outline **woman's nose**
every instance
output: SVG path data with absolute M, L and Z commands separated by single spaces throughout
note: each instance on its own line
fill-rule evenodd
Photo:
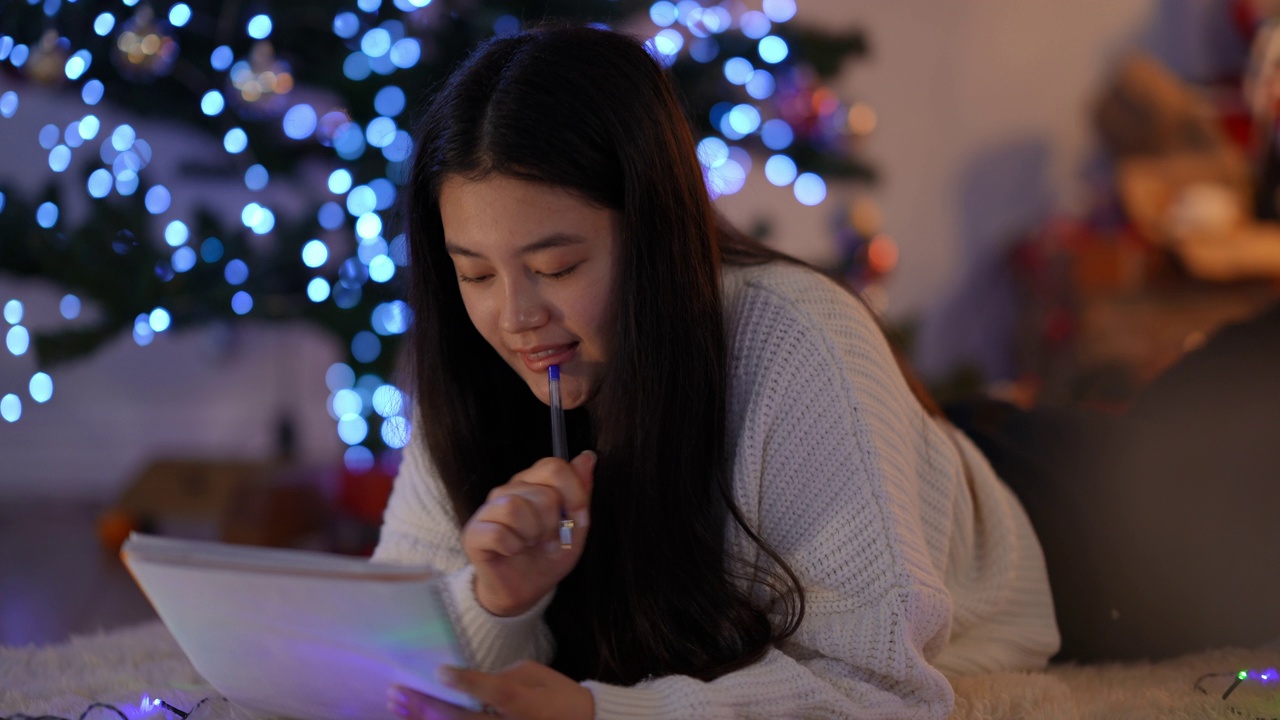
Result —
M 502 330 L 509 333 L 518 333 L 539 327 L 548 321 L 550 314 L 548 306 L 536 289 L 527 283 L 516 281 L 507 284 L 505 301 L 500 320 Z

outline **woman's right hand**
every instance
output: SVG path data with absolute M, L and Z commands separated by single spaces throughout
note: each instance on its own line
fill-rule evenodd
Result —
M 581 557 L 589 525 L 589 508 L 596 458 L 595 452 L 585 451 L 569 462 L 556 458 L 544 458 L 491 491 L 485 503 L 473 515 L 463 528 L 462 541 L 465 553 L 475 569 L 475 593 L 480 604 L 491 614 L 504 617 L 519 615 L 529 610 L 570 572 Z M 574 522 L 571 548 L 561 548 L 559 532 L 562 508 Z

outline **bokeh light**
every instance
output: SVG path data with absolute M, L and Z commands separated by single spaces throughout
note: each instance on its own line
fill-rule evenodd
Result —
M 825 199 L 827 192 L 826 185 L 822 178 L 814 173 L 806 172 L 798 176 L 794 185 L 794 192 L 796 199 L 804 205 L 811 206 L 819 204 Z
M 363 410 L 363 402 L 359 393 L 349 388 L 345 388 L 335 391 L 330 397 L 330 411 L 332 415 L 339 418 L 346 415 L 361 415 Z
M 333 31 L 336 35 L 345 39 L 353 38 L 359 30 L 360 22 L 355 13 L 347 11 L 338 13 L 334 18 L 333 27 Z
M 244 181 L 247 188 L 256 191 L 264 189 L 269 184 L 269 172 L 262 164 L 254 164 L 246 171 Z
M 318 119 L 314 108 L 308 104 L 298 104 L 290 108 L 285 114 L 282 122 L 284 133 L 290 138 L 296 140 L 302 140 L 311 136 L 316 130 Z
M 178 3 L 171 8 L 168 16 L 170 24 L 176 27 L 181 27 L 186 25 L 190 20 L 192 16 L 191 8 L 186 3 Z
M 86 188 L 90 195 L 95 198 L 102 198 L 107 196 L 110 192 L 113 179 L 111 173 L 104 168 L 99 168 L 92 172 L 86 182 Z
M 5 303 L 3 313 L 4 320 L 13 326 L 20 323 L 24 314 L 24 306 L 22 302 L 16 299 L 12 299 Z
M 355 225 L 356 233 L 360 238 L 368 240 L 378 237 L 381 232 L 383 225 L 381 218 L 375 213 L 371 212 L 362 215 L 358 218 Z
M 366 129 L 366 138 L 369 144 L 374 147 L 381 148 L 389 144 L 392 140 L 397 129 L 395 122 L 391 118 L 380 116 L 371 120 Z
M 57 222 L 59 215 L 59 209 L 57 205 L 51 202 L 44 202 L 38 207 L 36 216 L 38 224 L 42 227 L 48 229 L 52 228 Z
M 78 318 L 81 312 L 82 306 L 80 299 L 75 294 L 67 294 L 61 298 L 59 305 L 60 314 L 66 319 L 70 320 Z
M 224 277 L 227 283 L 233 286 L 237 286 L 245 283 L 249 277 L 249 269 L 247 264 L 241 259 L 234 259 L 228 262 L 224 270 Z
M 250 294 L 245 291 L 239 291 L 232 297 L 231 304 L 233 311 L 238 315 L 244 316 L 251 311 L 253 307 L 253 300 Z
M 50 152 L 48 160 L 48 164 L 51 170 L 55 172 L 63 172 L 69 165 L 71 158 L 71 149 L 64 145 L 56 145 Z
M 244 151 L 247 147 L 248 138 L 244 130 L 238 127 L 228 130 L 224 137 L 223 144 L 226 151 L 232 154 L 237 154 Z
M 796 5 L 794 0 L 763 0 L 762 8 L 765 15 L 774 22 L 783 23 L 792 19 L 796 13 Z
M 329 255 L 328 248 L 324 242 L 318 239 L 312 239 L 303 246 L 302 253 L 302 260 L 307 267 L 314 268 L 320 267 L 327 262 Z
M 351 474 L 360 475 L 366 473 L 373 469 L 376 464 L 375 456 L 369 448 L 359 445 L 353 445 L 344 452 L 343 459 L 344 466 Z
M 769 34 L 772 28 L 772 24 L 767 15 L 759 11 L 752 10 L 745 12 L 740 20 L 740 27 L 744 35 L 752 39 L 758 40 Z
M 102 99 L 104 92 L 104 86 L 98 79 L 88 80 L 82 89 L 81 96 L 84 103 L 91 106 L 97 104 Z
M 789 147 L 794 141 L 794 131 L 786 121 L 778 118 L 767 120 L 761 127 L 761 138 L 764 145 L 773 150 L 783 150 Z
M 787 43 L 781 38 L 775 35 L 770 35 L 763 38 L 759 41 L 758 50 L 760 56 L 766 63 L 775 64 L 779 63 L 786 59 L 789 53 L 789 49 Z
M 353 387 L 356 381 L 356 376 L 354 371 L 349 365 L 339 362 L 331 365 L 325 372 L 326 385 L 331 392 L 336 392 L 340 390 Z
M 197 257 L 195 250 L 188 246 L 184 246 L 175 250 L 170 259 L 171 266 L 176 273 L 183 273 L 192 269 L 196 265 Z
M 372 188 L 366 185 L 360 185 L 351 190 L 347 197 L 347 209 L 350 214 L 356 218 L 371 212 L 376 209 L 377 198 Z
M 249 36 L 257 40 L 264 40 L 271 34 L 273 27 L 272 21 L 268 15 L 260 14 L 251 18 L 247 25 L 247 32 Z
M 767 99 L 773 95 L 776 89 L 776 81 L 772 73 L 766 70 L 760 69 L 753 72 L 751 76 L 745 85 L 746 90 L 750 96 L 758 100 L 763 100 Z
M 225 247 L 222 242 L 216 237 L 208 237 L 200 244 L 200 255 L 201 259 L 210 264 L 218 262 L 223 256 Z
M 164 232 L 164 236 L 167 244 L 172 247 L 177 247 L 186 243 L 189 238 L 189 230 L 184 222 L 177 220 L 173 220 L 167 225 Z
M 361 331 L 353 337 L 351 344 L 352 357 L 360 363 L 373 363 L 380 355 L 382 348 L 381 340 L 372 331 Z
M 61 134 L 57 125 L 51 124 L 47 124 L 39 130 L 38 139 L 40 146 L 47 150 L 52 150 L 58 143 Z
M 384 418 L 393 416 L 401 413 L 404 404 L 402 391 L 392 385 L 386 384 L 376 388 L 372 395 L 371 404 L 375 412 Z
M 410 424 L 404 417 L 395 416 L 386 419 L 381 425 L 381 435 L 384 442 L 388 447 L 395 449 L 403 448 L 408 444 L 410 433 Z
M 724 68 L 724 74 L 726 79 L 730 82 L 736 85 L 742 85 L 746 84 L 753 74 L 754 69 L 750 61 L 742 57 L 733 57 L 725 61 Z
M 708 137 L 699 142 L 696 153 L 699 160 L 704 167 L 711 168 L 717 168 L 728 159 L 728 147 L 724 141 L 715 137 Z
M 38 372 L 33 375 L 29 381 L 28 387 L 29 393 L 33 400 L 39 403 L 45 403 L 51 399 L 54 391 L 54 385 L 51 376 L 43 372 Z
M 312 302 L 319 303 L 325 301 L 330 295 L 331 290 L 329 284 L 325 279 L 316 277 L 312 279 L 307 286 L 307 293 L 308 297 Z
M 358 415 L 354 414 L 349 414 L 342 417 L 338 422 L 337 428 L 340 439 L 348 445 L 357 445 L 366 439 L 368 432 L 368 426 L 366 421 Z
M 10 393 L 5 395 L 0 401 L 0 417 L 11 423 L 17 422 L 21 418 L 22 410 L 22 404 L 20 398 L 14 394 Z
M 148 323 L 154 333 L 159 333 L 169 329 L 171 322 L 171 317 L 167 310 L 163 308 L 156 308 L 148 315 Z
M 230 67 L 234 60 L 234 54 L 232 50 L 229 46 L 223 45 L 218 47 L 211 53 L 210 60 L 210 65 L 214 70 L 225 71 Z
M 6 334 L 6 346 L 9 352 L 16 356 L 20 356 L 26 353 L 30 344 L 30 338 L 28 330 L 23 326 L 19 325 L 15 325 L 10 328 Z
M 66 77 L 70 80 L 74 81 L 79 79 L 89 68 L 92 62 L 92 56 L 89 51 L 82 49 L 73 54 L 65 63 L 64 70 Z
M 421 46 L 416 38 L 404 38 L 395 42 L 389 53 L 389 59 L 395 67 L 403 69 L 411 68 L 417 64 L 421 56 Z
M 795 162 L 789 157 L 785 155 L 772 155 L 765 164 L 765 175 L 769 182 L 776 186 L 785 186 L 790 184 L 797 178 L 797 168 Z
M 86 141 L 94 139 L 97 135 L 100 128 L 100 122 L 95 115 L 90 114 L 83 117 L 79 122 L 78 129 L 78 133 L 81 139 Z
M 395 264 L 388 255 L 382 254 L 373 258 L 369 264 L 369 276 L 371 280 L 380 283 L 388 282 L 394 275 L 395 271 Z
M 208 116 L 215 116 L 222 112 L 225 106 L 225 101 L 222 94 L 219 91 L 211 90 L 202 97 L 201 104 L 202 113 Z
M 335 194 L 346 194 L 351 188 L 353 180 L 349 171 L 345 169 L 339 169 L 332 172 L 329 176 L 327 184 L 329 191 Z
M 159 214 L 164 212 L 169 209 L 171 202 L 171 196 L 168 190 L 162 185 L 155 185 L 147 191 L 144 202 L 148 211 L 153 214 Z
M 401 113 L 404 109 L 406 100 L 404 92 L 400 87 L 390 85 L 379 90 L 374 99 L 374 108 L 382 116 L 393 117 Z
M 361 40 L 360 45 L 361 51 L 369 57 L 374 58 L 386 55 L 390 50 L 392 43 L 392 39 L 390 33 L 385 29 L 379 27 L 371 29 L 364 34 Z
M 109 34 L 115 25 L 115 18 L 110 12 L 103 12 L 95 18 L 93 26 L 94 31 L 98 36 L 103 37 Z

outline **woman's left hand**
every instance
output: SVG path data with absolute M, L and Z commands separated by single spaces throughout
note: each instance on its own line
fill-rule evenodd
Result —
M 442 668 L 440 678 L 443 683 L 467 694 L 496 711 L 499 716 L 516 720 L 591 720 L 594 716 L 594 698 L 589 690 L 562 674 L 542 664 L 526 660 L 518 662 L 499 672 L 492 673 L 456 668 Z M 455 720 L 489 718 L 494 716 L 467 710 L 430 696 L 398 685 L 388 689 L 388 707 L 399 716 L 412 720 Z

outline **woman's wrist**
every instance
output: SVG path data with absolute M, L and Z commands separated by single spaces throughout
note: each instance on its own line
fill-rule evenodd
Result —
M 480 573 L 474 572 L 472 588 L 477 604 L 486 612 L 493 617 L 506 619 L 523 617 L 543 604 L 543 600 L 550 596 L 550 591 L 523 603 L 516 603 L 499 599 L 501 594 L 492 592 L 486 585 Z

